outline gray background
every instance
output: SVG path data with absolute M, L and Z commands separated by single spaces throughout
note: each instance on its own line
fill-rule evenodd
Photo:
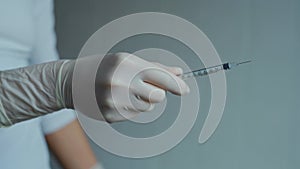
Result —
M 197 169 L 201 168 L 208 169 L 295 169 L 300 168 L 300 150 L 299 146 L 300 140 L 299 90 L 300 82 L 297 68 L 300 61 L 299 55 L 300 51 L 300 1 L 294 0 L 194 0 L 171 0 L 167 1 L 157 0 L 148 1 L 144 0 L 128 0 L 124 1 L 108 0 L 56 0 L 56 26 L 59 52 L 62 58 L 75 58 L 86 40 L 100 27 L 113 20 L 128 14 L 149 11 L 170 13 L 188 20 L 200 28 L 213 42 L 223 61 L 235 61 L 251 59 L 255 62 L 227 73 L 227 79 L 228 89 L 227 102 L 223 118 L 217 130 L 211 139 L 205 144 L 198 144 L 198 137 L 210 103 L 210 87 L 208 78 L 197 79 L 201 95 L 200 114 L 194 127 L 191 132 L 177 147 L 166 153 L 153 158 L 141 159 L 129 159 L 110 154 L 91 142 L 92 147 L 98 158 L 107 169 L 143 169 L 182 168 Z M 129 39 L 117 45 L 112 51 L 126 51 L 131 52 L 143 48 L 156 47 L 172 51 L 183 59 L 193 68 L 201 67 L 202 65 L 188 48 L 174 40 L 157 36 L 144 35 Z M 149 125 L 143 128 L 130 123 L 121 123 L 113 126 L 125 133 L 137 136 L 151 135 L 163 130 L 166 126 L 170 125 L 176 114 L 169 112 L 177 109 L 169 101 L 170 107 L 160 121 Z

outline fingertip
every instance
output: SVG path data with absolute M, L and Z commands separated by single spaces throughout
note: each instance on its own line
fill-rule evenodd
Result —
M 183 72 L 182 68 L 178 67 L 175 67 L 173 68 L 174 74 L 178 76 L 183 74 Z
M 186 85 L 186 93 L 184 94 L 189 94 L 190 93 L 190 89 L 188 85 Z
M 179 91 L 178 95 L 182 96 L 187 94 L 190 93 L 190 87 L 189 89 L 188 85 L 185 84 L 184 86 L 180 88 L 180 93 Z
M 179 96 L 185 95 L 189 93 L 190 93 L 190 89 L 188 85 L 180 78 L 179 77 L 175 77 L 176 82 L 177 86 L 177 87 L 179 91 L 173 94 L 181 95 Z
M 166 95 L 165 91 L 161 89 L 158 89 L 154 90 L 150 93 L 148 101 L 149 99 L 150 103 L 157 103 L 161 102 L 165 99 Z

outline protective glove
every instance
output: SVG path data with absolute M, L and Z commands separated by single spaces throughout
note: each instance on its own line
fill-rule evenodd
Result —
M 0 72 L 0 127 L 6 127 L 22 121 L 57 111 L 65 107 L 72 100 L 65 99 L 64 94 L 67 95 L 72 90 L 66 91 L 63 90 L 68 90 L 66 85 L 66 89 L 59 87 L 63 85 L 60 84 L 72 79 L 68 73 L 71 67 L 69 66 L 74 61 L 58 61 L 41 64 Z
M 125 53 L 109 54 L 103 58 L 94 81 L 86 82 L 90 85 L 95 85 L 95 93 L 97 98 L 97 102 L 101 111 L 101 117 L 94 112 L 81 112 L 94 119 L 110 122 L 122 121 L 134 117 L 141 112 L 150 111 L 155 103 L 163 101 L 165 97 L 165 91 L 169 91 L 174 94 L 179 95 L 183 95 L 189 92 L 189 89 L 183 80 L 178 77 L 182 72 L 181 68 L 173 67 L 169 67 L 159 64 L 151 63 L 131 54 Z M 2 127 L 11 125 L 15 123 L 59 110 L 65 108 L 74 108 L 72 93 L 72 87 L 74 68 L 75 64 L 79 68 L 76 75 L 84 80 L 84 77 L 89 76 L 93 67 L 95 62 L 99 61 L 99 56 L 90 56 L 72 60 L 64 60 L 52 62 L 6 71 L 0 72 L 0 122 Z M 85 91 L 90 86 L 80 86 L 76 90 Z M 76 107 L 79 111 L 81 111 L 81 107 Z
M 97 163 L 96 165 L 89 169 L 104 169 L 104 168 L 101 164 Z

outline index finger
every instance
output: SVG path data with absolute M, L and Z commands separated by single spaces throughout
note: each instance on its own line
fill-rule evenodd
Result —
M 147 83 L 148 83 L 157 87 L 165 90 L 177 95 L 184 95 L 188 93 L 189 93 L 190 90 L 188 86 L 181 78 L 166 70 L 159 67 L 153 67 L 146 70 L 144 71 L 142 76 L 142 80 Z

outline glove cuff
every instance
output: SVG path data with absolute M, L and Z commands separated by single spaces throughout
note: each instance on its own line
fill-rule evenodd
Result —
M 73 104 L 72 91 L 72 85 L 73 73 L 75 62 L 74 60 L 64 60 L 63 62 L 57 71 L 56 88 L 56 95 L 58 107 L 73 109 L 74 108 Z

